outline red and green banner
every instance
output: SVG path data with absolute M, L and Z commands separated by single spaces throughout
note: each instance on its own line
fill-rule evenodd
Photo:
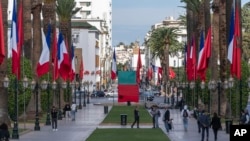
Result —
M 139 100 L 139 87 L 137 83 L 136 82 L 136 72 L 134 71 L 119 71 L 118 74 L 118 102 L 128 102 L 126 101 L 134 102 L 138 102 Z

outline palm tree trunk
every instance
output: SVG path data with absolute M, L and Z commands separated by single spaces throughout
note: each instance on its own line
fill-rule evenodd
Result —
M 24 25 L 23 29 L 25 34 L 24 35 L 24 44 L 23 48 L 24 52 L 24 55 L 27 59 L 32 60 L 32 33 L 31 14 L 31 0 L 22 0 L 23 4 L 23 21 Z
M 34 71 L 33 77 L 37 83 L 38 81 L 38 79 L 35 74 L 36 66 L 40 56 L 42 47 L 41 29 L 41 16 L 40 16 L 42 4 L 41 5 L 41 1 L 37 1 L 32 3 L 32 7 L 33 21 L 33 50 L 32 67 Z M 27 107 L 27 116 L 28 120 L 30 118 L 34 119 L 35 116 L 34 115 L 36 110 L 35 101 L 35 94 L 33 94 L 31 98 Z M 41 107 L 40 94 L 38 94 L 38 108 L 39 114 L 41 111 Z
M 8 20 L 7 16 L 8 6 L 8 1 L 7 0 L 1 1 L 3 19 L 4 33 L 5 36 L 1 38 L 4 38 L 5 46 L 6 56 L 4 61 L 0 66 L 0 79 L 3 80 L 5 76 L 5 75 L 9 74 L 7 72 L 7 58 L 8 44 L 7 40 L 8 36 L 7 37 L 8 25 Z M 4 122 L 10 126 L 11 123 L 9 118 L 8 111 L 8 90 L 1 85 L 0 94 L 0 113 L 0 121 L 3 122 Z
M 218 95 L 222 96 L 220 98 L 221 100 L 219 104 L 221 105 L 221 115 L 225 115 L 226 114 L 227 104 L 227 99 L 226 92 L 223 88 L 223 83 L 226 79 L 227 73 L 227 56 L 226 58 L 227 50 L 227 42 L 226 19 L 226 4 L 225 0 L 221 0 L 220 3 L 220 20 L 219 24 L 220 28 L 219 27 L 220 37 L 219 41 L 220 40 L 219 44 L 220 44 L 219 48 L 220 48 L 219 54 L 220 60 L 220 79 L 222 83 L 221 88 L 221 94 Z M 228 111 L 227 113 L 229 113 Z
M 211 80 L 218 80 L 219 76 L 218 67 L 217 61 L 218 63 L 219 47 L 219 40 L 220 36 L 219 23 L 219 6 L 220 0 L 214 0 L 213 3 L 212 9 L 213 11 L 213 18 L 212 27 L 213 27 L 212 31 L 213 35 L 212 46 L 212 52 L 210 60 L 211 76 Z M 217 90 L 215 91 L 210 91 L 211 112 L 209 113 L 217 112 L 218 108 L 218 95 Z

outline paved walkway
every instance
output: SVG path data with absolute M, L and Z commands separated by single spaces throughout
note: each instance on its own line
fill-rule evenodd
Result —
M 47 126 L 41 125 L 41 130 L 39 131 L 32 131 L 22 135 L 20 135 L 19 140 L 22 141 L 85 141 L 87 138 L 96 128 L 102 121 L 105 117 L 104 110 L 103 106 L 95 105 L 91 104 L 87 104 L 87 106 L 82 109 L 77 111 L 76 117 L 76 121 L 66 120 L 67 119 L 58 120 L 58 131 L 52 131 L 52 130 L 51 126 Z M 33 130 L 34 128 L 34 123 L 31 129 Z M 18 125 L 21 126 L 23 125 Z
M 129 124 L 125 126 L 117 125 L 114 126 L 110 125 L 106 126 L 102 125 L 99 125 L 105 117 L 104 111 L 104 107 L 100 105 L 87 104 L 87 106 L 77 112 L 76 117 L 76 121 L 67 120 L 63 119 L 64 120 L 59 120 L 58 125 L 58 131 L 52 131 L 51 126 L 47 126 L 41 125 L 41 131 L 33 131 L 34 124 L 26 127 L 31 129 L 31 131 L 20 136 L 19 141 L 43 141 L 47 140 L 56 141 L 85 141 L 92 132 L 97 128 L 131 128 Z M 174 129 L 167 134 L 165 131 L 164 125 L 160 117 L 159 121 L 160 127 L 172 141 L 201 141 L 201 134 L 197 132 L 197 126 L 196 122 L 194 118 L 190 118 L 189 123 L 188 131 L 186 133 L 183 128 L 182 119 L 180 116 L 180 110 L 170 110 L 171 116 L 173 119 Z M 229 141 L 229 134 L 226 134 L 225 131 L 219 131 L 218 136 L 218 141 Z M 210 130 L 209 141 L 213 141 L 213 134 L 211 128 Z M 140 128 L 152 128 L 152 125 L 140 125 Z M 112 107 L 109 107 L 109 111 L 110 109 Z M 23 125 L 19 125 L 20 127 Z M 163 116 L 163 109 L 162 114 Z

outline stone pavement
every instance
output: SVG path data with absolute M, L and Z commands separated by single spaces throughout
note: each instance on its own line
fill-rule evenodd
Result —
M 52 131 L 51 126 L 47 126 L 41 125 L 41 131 L 33 131 L 34 124 L 27 126 L 31 131 L 22 135 L 20 135 L 19 140 L 22 141 L 43 141 L 47 140 L 52 141 L 82 141 L 86 140 L 91 133 L 97 128 L 131 128 L 129 123 L 125 126 L 117 125 L 99 125 L 105 117 L 104 110 L 104 106 L 100 105 L 87 104 L 87 106 L 77 112 L 76 117 L 76 121 L 67 120 L 63 119 L 58 121 L 58 131 Z M 171 116 L 174 120 L 173 121 L 174 129 L 168 133 L 165 132 L 164 125 L 160 117 L 159 121 L 160 127 L 172 141 L 201 141 L 201 135 L 198 131 L 196 121 L 194 118 L 190 118 L 189 123 L 188 131 L 186 133 L 183 128 L 182 119 L 180 116 L 180 111 L 175 109 L 170 109 Z M 219 131 L 218 136 L 218 141 L 229 141 L 229 134 L 226 134 L 225 131 Z M 210 129 L 209 141 L 213 141 L 214 139 L 212 130 Z M 152 125 L 140 125 L 140 128 L 152 128 Z M 109 111 L 111 107 L 110 105 Z M 162 114 L 163 116 L 163 109 Z M 18 125 L 21 126 L 23 125 Z
M 21 135 L 20 134 L 19 141 L 85 141 L 87 138 L 96 128 L 102 121 L 105 117 L 104 110 L 103 106 L 90 104 L 87 104 L 85 108 L 84 106 L 83 109 L 77 111 L 76 116 L 76 121 L 66 120 L 67 119 L 58 120 L 58 131 L 52 131 L 52 127 L 50 126 L 45 126 L 40 124 L 41 130 L 39 131 L 34 131 L 34 123 L 33 126 L 29 126 L 31 129 L 31 131 L 25 134 Z M 21 126 L 23 125 L 18 125 Z

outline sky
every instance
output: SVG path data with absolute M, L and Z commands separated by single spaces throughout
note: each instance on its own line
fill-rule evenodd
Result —
M 112 22 L 113 22 L 112 29 L 112 45 L 115 46 L 122 42 L 128 45 L 132 42 L 138 41 L 141 45 L 144 41 L 144 39 L 147 32 L 150 31 L 152 25 L 162 22 L 167 17 L 173 16 L 175 20 L 181 15 L 185 15 L 185 8 L 179 7 L 185 5 L 179 1 L 181 0 L 112 0 L 112 15 L 113 13 Z M 242 5 L 250 1 L 250 0 L 242 0 Z

